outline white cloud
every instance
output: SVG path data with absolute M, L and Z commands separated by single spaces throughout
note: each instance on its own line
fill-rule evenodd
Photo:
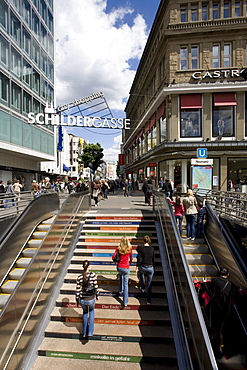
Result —
M 109 106 L 112 110 L 125 110 L 125 100 L 128 96 L 135 73 L 131 68 L 128 60 L 133 59 L 140 59 L 144 47 L 147 39 L 147 27 L 145 21 L 141 15 L 133 15 L 134 10 L 127 6 L 113 9 L 110 13 L 106 13 L 107 0 L 58 0 L 56 4 L 56 29 L 55 33 L 56 43 L 56 78 L 57 104 L 68 103 L 93 93 L 103 91 Z M 131 26 L 127 23 L 126 18 L 133 17 Z
M 119 136 L 114 137 L 114 143 L 111 148 L 104 149 L 104 160 L 107 162 L 118 161 L 118 156 L 121 152 L 120 150 L 120 146 L 122 142 L 122 135 L 117 135 Z

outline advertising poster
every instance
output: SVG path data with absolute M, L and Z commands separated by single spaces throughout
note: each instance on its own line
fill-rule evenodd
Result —
M 192 188 L 208 189 L 208 190 L 212 189 L 212 167 L 208 166 L 194 166 L 192 169 Z

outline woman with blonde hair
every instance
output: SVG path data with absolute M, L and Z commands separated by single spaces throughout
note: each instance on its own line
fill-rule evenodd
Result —
M 196 214 L 198 213 L 197 208 L 197 202 L 192 190 L 188 188 L 186 196 L 184 197 L 183 202 L 185 212 L 186 224 L 187 238 L 193 240 L 195 239 L 195 224 Z
M 116 257 L 118 256 L 117 266 L 117 270 L 119 274 L 120 279 L 119 292 L 120 294 L 123 293 L 123 306 L 127 306 L 128 302 L 128 283 L 130 271 L 130 264 L 132 261 L 132 248 L 129 241 L 126 237 L 127 236 L 123 236 L 121 239 L 120 244 L 113 254 L 112 259 L 116 261 Z

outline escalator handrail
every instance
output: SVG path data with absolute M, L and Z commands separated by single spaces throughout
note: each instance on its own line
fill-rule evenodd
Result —
M 172 210 L 171 204 L 167 201 L 162 193 L 158 192 L 154 192 L 155 199 L 155 203 L 158 207 L 158 203 L 157 199 L 162 198 L 166 201 L 165 202 L 176 239 L 178 246 L 183 265 L 183 268 L 185 273 L 192 298 L 193 302 L 200 325 L 200 327 L 207 352 L 208 358 L 210 364 L 209 366 L 213 369 L 218 369 L 216 361 L 213 352 L 207 329 L 205 323 L 199 302 L 191 276 L 188 265 L 184 250 L 176 223 L 174 214 Z M 158 212 L 161 226 L 163 227 L 162 217 L 161 219 L 160 215 L 160 209 Z M 178 349 L 179 353 L 183 354 L 184 349 L 178 347 L 176 350 Z M 176 328 L 179 324 L 179 320 L 182 318 L 177 318 L 177 323 L 174 324 Z M 181 343 L 180 338 L 177 338 L 175 343 Z M 178 334 L 180 332 L 175 330 L 174 334 Z M 169 259 L 169 252 L 167 249 L 167 256 Z M 175 287 L 175 283 L 173 278 L 173 288 Z M 198 350 L 198 359 L 200 359 L 200 355 Z M 164 240 L 166 240 L 164 231 L 163 230 L 164 236 Z M 183 295 L 183 289 L 182 292 Z M 182 299 L 185 300 L 185 298 Z

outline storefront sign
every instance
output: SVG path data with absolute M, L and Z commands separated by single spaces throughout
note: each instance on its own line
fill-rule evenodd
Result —
M 200 165 L 200 166 L 204 165 L 208 166 L 206 165 L 213 165 L 213 159 L 208 159 L 196 158 L 192 158 L 191 160 L 191 164 L 194 165 Z
M 193 79 L 204 79 L 208 78 L 212 79 L 227 78 L 233 78 L 240 77 L 240 72 L 241 74 L 242 70 L 217 70 L 215 71 L 208 71 L 206 72 L 202 71 L 198 71 L 193 73 L 192 76 Z
M 123 129 L 130 129 L 130 119 L 116 118 L 107 118 L 95 117 L 79 116 L 67 115 L 67 116 L 54 113 L 40 113 L 36 114 L 31 111 L 28 115 L 28 123 L 31 124 L 62 126 L 88 127 L 97 128 Z
M 156 163 L 149 163 L 149 167 L 156 167 Z

